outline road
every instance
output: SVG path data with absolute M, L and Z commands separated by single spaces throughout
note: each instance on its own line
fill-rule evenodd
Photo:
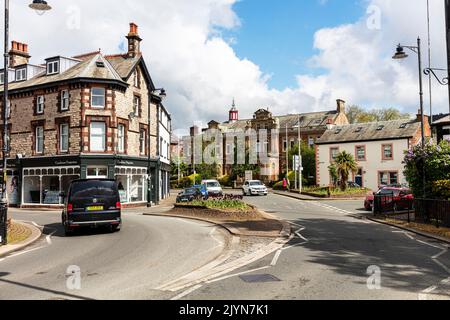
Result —
M 276 195 L 270 195 L 266 197 L 246 198 L 248 202 L 291 223 L 296 235 L 282 250 L 236 271 L 231 276 L 199 286 L 183 298 L 197 300 L 214 298 L 227 300 L 238 299 L 361 299 L 367 300 L 378 299 L 450 299 L 450 254 L 447 247 L 440 243 L 418 237 L 391 227 L 352 217 L 352 213 L 361 213 L 362 201 L 305 202 Z
M 208 224 L 179 219 L 151 217 L 130 213 L 124 215 L 124 224 L 121 232 L 112 234 L 105 232 L 92 232 L 82 233 L 73 237 L 64 237 L 60 222 L 60 212 L 24 212 L 13 210 L 13 219 L 32 221 L 45 227 L 44 232 L 47 236 L 25 251 L 0 260 L 0 299 L 135 299 L 170 299 L 174 293 L 153 290 L 157 287 L 197 269 L 215 259 L 224 249 L 228 236 L 220 230 Z M 67 270 L 72 265 L 81 268 L 81 290 L 69 290 L 74 288 L 66 285 L 68 279 Z M 78 282 L 69 282 L 73 285 Z

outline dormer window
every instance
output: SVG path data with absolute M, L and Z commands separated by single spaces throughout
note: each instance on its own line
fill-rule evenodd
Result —
M 21 68 L 16 70 L 16 81 L 22 81 L 26 80 L 26 68 Z
M 50 75 L 54 74 L 58 74 L 60 69 L 59 66 L 59 61 L 52 61 L 47 63 L 47 74 Z

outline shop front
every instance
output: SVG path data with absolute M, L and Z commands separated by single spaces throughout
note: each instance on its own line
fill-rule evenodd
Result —
M 149 163 L 147 159 L 112 156 L 76 156 L 37 158 L 24 158 L 8 162 L 7 196 L 10 206 L 29 207 L 42 207 L 61 208 L 65 200 L 60 197 L 61 192 L 67 193 L 71 182 L 77 179 L 92 179 L 99 178 L 117 180 L 122 204 L 126 206 L 147 206 L 149 194 L 151 203 L 156 204 L 168 194 L 168 176 L 161 173 L 160 164 L 157 160 L 153 160 Z

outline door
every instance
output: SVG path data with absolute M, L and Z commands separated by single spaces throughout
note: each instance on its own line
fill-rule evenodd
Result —
M 364 187 L 363 174 L 363 169 L 361 168 L 359 168 L 356 176 L 355 177 L 355 183 L 359 185 L 360 187 Z

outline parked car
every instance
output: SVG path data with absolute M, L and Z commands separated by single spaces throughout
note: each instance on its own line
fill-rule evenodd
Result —
M 204 199 L 207 200 L 209 196 L 208 193 L 208 191 L 205 185 L 195 185 L 192 187 L 198 189 L 201 193 Z
M 383 209 L 391 209 L 395 211 L 403 210 L 412 208 L 413 204 L 414 197 L 410 189 L 401 187 L 384 187 L 377 192 L 367 196 L 365 201 L 364 206 L 367 211 L 372 211 L 374 204 L 374 200 L 376 196 L 386 196 L 381 200 L 381 204 L 383 207 Z
M 268 194 L 268 190 L 267 188 L 261 181 L 257 180 L 251 180 L 245 182 L 242 189 L 243 193 L 244 196 L 249 195 L 249 196 L 256 195 L 262 195 L 267 196 Z
M 205 186 L 208 192 L 208 196 L 210 197 L 214 197 L 219 196 L 217 197 L 222 197 L 224 193 L 222 188 L 220 184 L 217 180 L 203 180 L 201 184 Z
M 199 200 L 203 199 L 203 196 L 199 189 L 194 187 L 190 187 L 192 188 L 187 188 L 180 193 L 177 197 L 176 202 L 178 203 L 182 203 L 191 202 L 195 200 Z
M 83 227 L 98 227 L 105 226 L 110 228 L 112 232 L 119 231 L 122 225 L 121 210 L 121 203 L 117 184 L 114 180 L 102 179 L 92 179 L 88 180 L 76 180 L 71 183 L 67 194 L 63 193 L 60 194 L 65 201 L 64 208 L 62 215 L 62 222 L 64 229 L 66 235 L 70 235 L 76 230 Z

